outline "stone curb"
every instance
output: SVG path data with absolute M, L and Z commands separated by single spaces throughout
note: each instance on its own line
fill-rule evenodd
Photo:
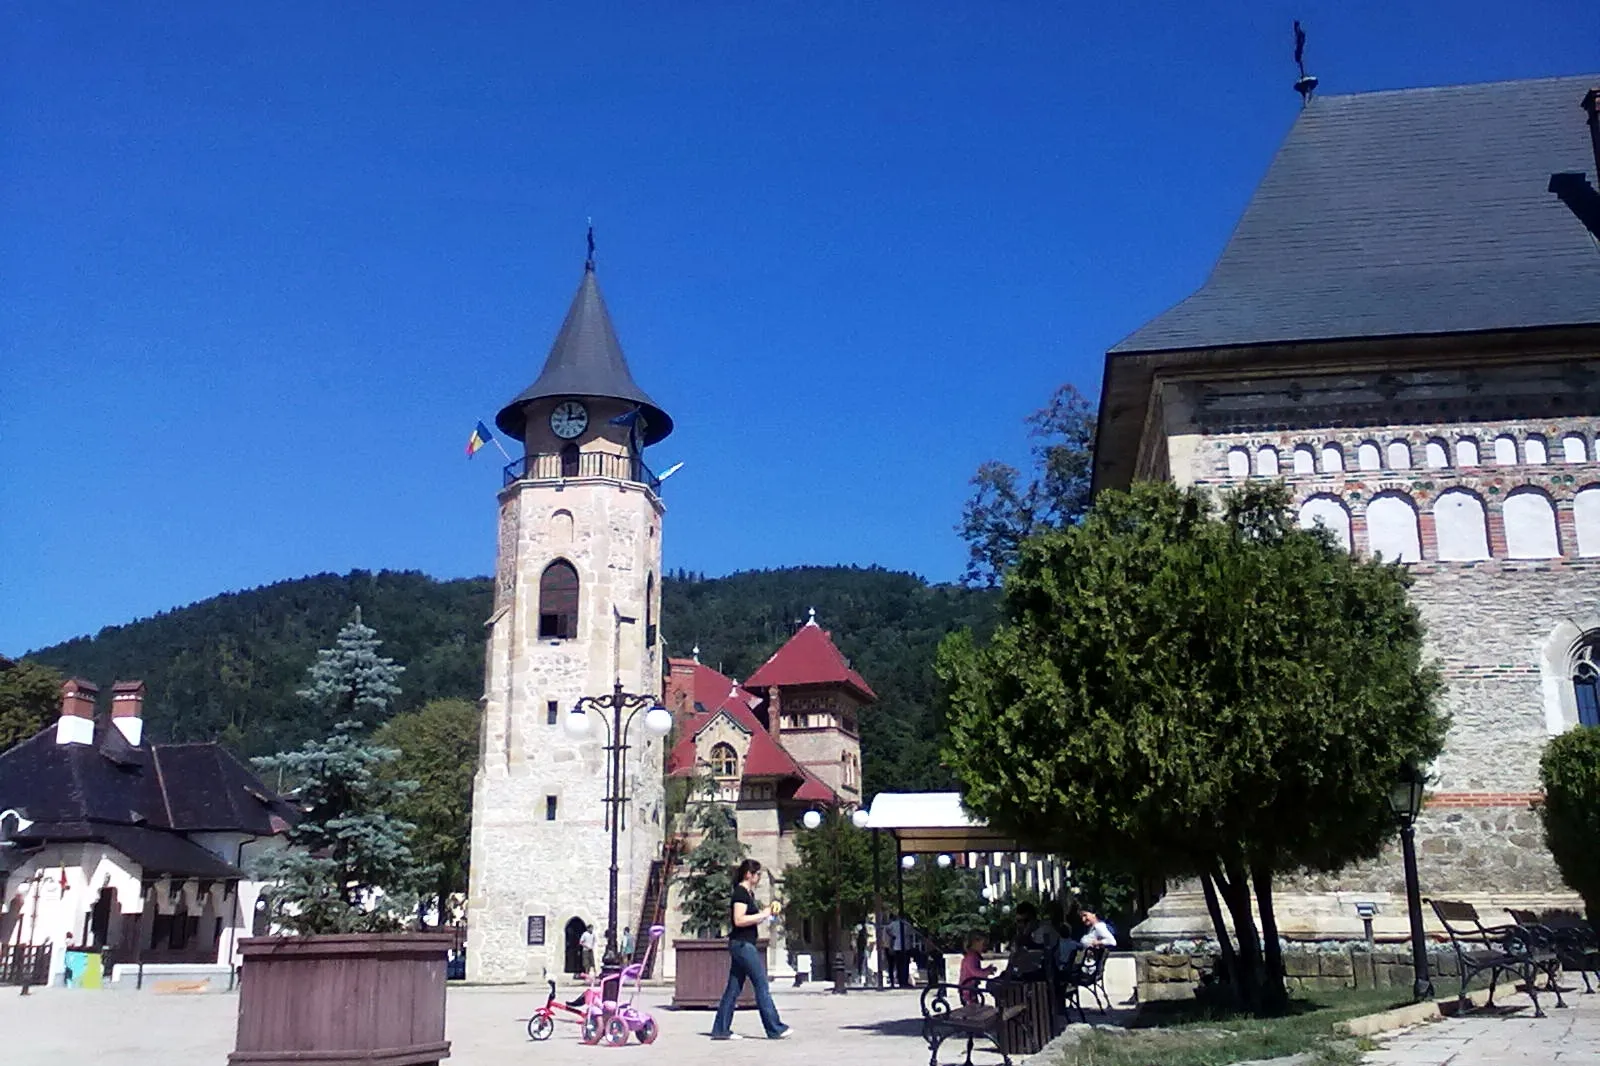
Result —
M 1456 1013 L 1456 997 L 1452 996 L 1433 1001 L 1423 1002 L 1346 1020 L 1336 1024 L 1335 1029 L 1356 1037 L 1369 1037 L 1394 1030 L 1439 1020 Z M 1482 1006 L 1488 999 L 1488 989 L 1468 993 L 1468 1000 L 1475 1006 Z

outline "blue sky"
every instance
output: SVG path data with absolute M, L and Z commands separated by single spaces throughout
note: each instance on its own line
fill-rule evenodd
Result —
M 652 465 L 688 464 L 667 486 L 666 565 L 710 572 L 807 563 L 879 564 L 951 581 L 965 561 L 954 527 L 972 470 L 986 458 L 1025 459 L 1022 419 L 1065 380 L 1095 394 L 1103 350 L 1200 283 L 1295 114 L 1290 20 L 1309 28 L 1308 64 L 1328 93 L 1593 71 L 1600 9 L 1590 2 L 1127 4 L 682 2 L 667 4 L 6 4 L 0 8 L 0 652 L 15 653 L 226 591 L 319 571 L 411 567 L 445 578 L 490 572 L 499 454 L 462 459 L 466 434 L 534 379 L 581 273 L 584 219 L 595 218 L 602 285 L 637 379 L 676 418 L 678 432 L 652 451 Z M 1471 115 L 1440 115 L 1470 137 Z

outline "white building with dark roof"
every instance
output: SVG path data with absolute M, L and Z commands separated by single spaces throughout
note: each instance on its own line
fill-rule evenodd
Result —
M 279 846 L 297 813 L 227 749 L 215 743 L 149 744 L 143 736 L 143 683 L 119 681 L 113 688 L 111 718 L 95 718 L 97 687 L 77 679 L 64 684 L 59 721 L 0 755 L 0 961 L 0 983 L 59 983 L 70 971 L 72 984 L 228 988 L 232 983 L 237 941 L 252 931 L 261 887 L 248 873 L 253 858 Z

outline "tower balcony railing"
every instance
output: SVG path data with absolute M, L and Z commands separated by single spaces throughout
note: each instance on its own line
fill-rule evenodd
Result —
M 586 478 L 599 478 L 640 483 L 659 496 L 661 489 L 660 480 L 638 456 L 606 452 L 569 452 L 563 453 L 543 453 L 529 454 L 506 465 L 503 469 L 503 485 L 508 486 L 520 480 L 553 481 Z

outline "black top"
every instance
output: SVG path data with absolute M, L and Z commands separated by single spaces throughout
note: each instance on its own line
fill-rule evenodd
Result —
M 754 914 L 759 908 L 751 891 L 742 884 L 736 884 L 733 888 L 730 907 L 743 901 L 747 908 L 747 914 Z M 758 924 L 742 926 L 732 923 L 730 914 L 730 941 L 745 941 L 753 944 L 757 943 Z

